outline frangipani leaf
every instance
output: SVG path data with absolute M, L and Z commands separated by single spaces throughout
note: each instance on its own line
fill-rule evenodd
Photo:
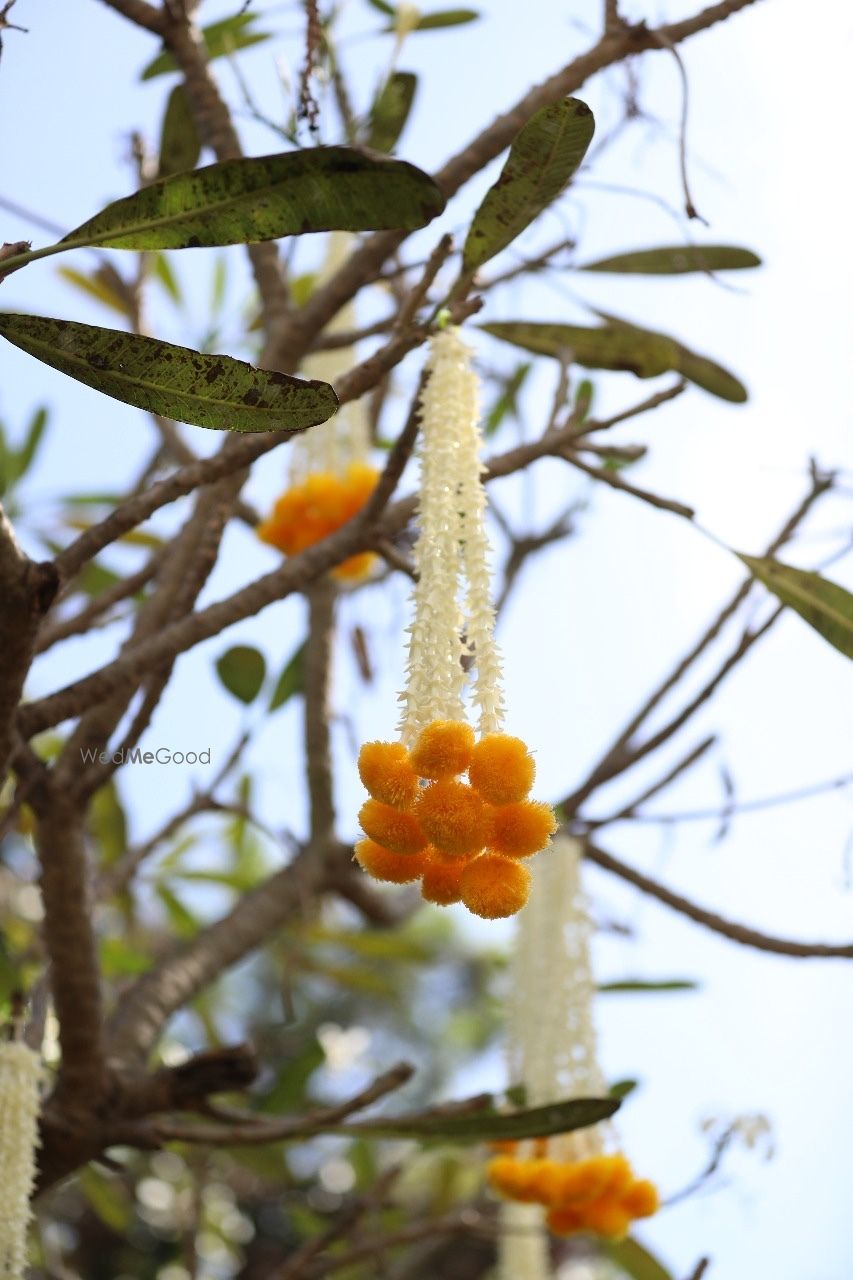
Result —
M 595 1124 L 613 1115 L 621 1104 L 617 1098 L 585 1098 L 562 1101 L 545 1106 L 504 1113 L 488 1108 L 468 1113 L 428 1113 L 406 1117 L 385 1117 L 348 1124 L 345 1131 L 380 1138 L 407 1138 L 448 1141 L 460 1143 L 523 1139 L 567 1132 Z
M 445 199 L 431 177 L 407 162 L 347 147 L 319 147 L 261 157 L 236 159 L 163 178 L 128 196 L 113 202 L 55 244 L 3 260 L 2 272 L 15 270 L 29 262 L 74 248 L 95 246 L 131 250 L 182 249 L 264 241 L 288 235 L 338 230 L 419 229 L 444 209 Z
M 370 116 L 370 132 L 367 145 L 372 149 L 385 154 L 393 151 L 409 116 L 417 86 L 416 74 L 405 71 L 393 71 L 384 84 L 372 106 Z
M 750 250 L 734 246 L 718 245 L 676 245 L 627 252 L 605 258 L 580 266 L 579 271 L 626 274 L 675 275 L 698 272 L 751 269 L 762 265 L 760 257 Z
M 581 100 L 570 97 L 538 110 L 517 134 L 498 180 L 489 190 L 474 216 L 463 250 L 463 271 L 474 271 L 509 244 L 535 220 L 563 191 L 583 159 L 594 133 L 594 119 L 590 108 Z
M 211 24 L 201 31 L 208 61 L 226 55 L 234 53 L 269 39 L 271 34 L 248 29 L 257 18 L 256 14 L 239 13 L 228 18 Z M 164 50 L 148 64 L 139 76 L 141 80 L 146 81 L 162 75 L 176 72 L 180 69 L 172 54 Z
M 737 378 L 711 360 L 692 351 L 672 337 L 604 315 L 605 325 L 595 328 L 544 322 L 494 322 L 480 326 L 494 336 L 529 351 L 558 358 L 566 355 L 583 367 L 629 371 L 641 378 L 654 377 L 667 372 L 676 372 L 718 397 L 733 403 L 743 403 L 747 398 L 747 391 Z
M 162 127 L 159 151 L 158 178 L 162 179 L 174 174 L 193 170 L 198 162 L 201 149 L 201 141 L 184 86 L 178 83 L 172 90 L 168 99 Z
M 642 979 L 624 979 L 597 985 L 598 993 L 650 993 L 692 991 L 699 989 L 699 983 L 691 979 L 646 980 Z
M 63 373 L 111 397 L 171 419 L 214 429 L 245 432 L 294 431 L 326 421 L 337 409 L 337 398 L 331 386 L 322 382 L 302 380 L 280 373 L 261 370 L 225 355 L 209 355 L 154 339 L 72 321 L 0 312 L 0 337 Z
M 668 1270 L 636 1240 L 630 1237 L 620 1241 L 606 1240 L 598 1240 L 598 1247 L 608 1259 L 615 1263 L 629 1280 L 673 1280 L 672 1273 Z
M 294 695 L 303 692 L 304 686 L 304 661 L 306 645 L 304 641 L 294 652 L 284 666 L 271 696 L 268 711 L 273 712 L 283 705 Z
M 843 587 L 811 571 L 801 570 L 769 558 L 759 558 L 736 553 L 754 576 L 784 604 L 793 609 L 831 644 L 848 658 L 853 658 L 853 595 Z
M 239 645 L 230 648 L 216 660 L 216 671 L 224 688 L 240 701 L 247 705 L 254 701 L 263 685 L 266 674 L 266 662 L 263 654 L 253 646 Z

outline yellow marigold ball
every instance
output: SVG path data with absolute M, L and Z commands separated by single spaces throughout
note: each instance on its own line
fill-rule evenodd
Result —
M 495 1156 L 485 1167 L 485 1175 L 496 1192 L 511 1199 L 515 1199 L 517 1190 L 524 1181 L 524 1171 L 520 1160 L 516 1160 L 515 1156 Z
M 412 767 L 408 753 L 402 743 L 394 742 L 371 741 L 362 745 L 358 759 L 358 769 L 361 780 L 371 797 L 395 809 L 408 809 L 415 803 L 420 789 L 417 775 Z
M 412 762 L 417 773 L 423 778 L 435 780 L 454 777 L 467 769 L 471 760 L 475 737 L 473 729 L 463 721 L 438 720 L 430 723 L 422 730 L 412 750 Z
M 428 841 L 414 814 L 399 811 L 372 798 L 363 804 L 359 813 L 359 821 L 367 836 L 384 848 L 403 855 L 414 855 L 426 848 Z
M 424 859 L 422 853 L 402 854 L 385 848 L 369 839 L 365 839 L 356 844 L 354 852 L 355 858 L 363 869 L 375 879 L 398 884 L 410 883 L 419 879 L 424 869 Z
M 535 777 L 535 763 L 525 744 L 521 739 L 500 733 L 486 734 L 474 747 L 469 768 L 469 779 L 471 784 L 486 801 L 494 805 L 503 805 L 520 802 L 527 797 Z
M 538 1158 L 530 1161 L 529 1166 L 527 1188 L 531 1198 L 540 1204 L 549 1205 L 552 1199 L 552 1190 L 554 1179 L 558 1172 L 559 1164 L 554 1160 L 546 1158 Z
M 553 1183 L 551 1203 L 556 1206 L 571 1204 L 576 1205 L 599 1198 L 605 1192 L 612 1177 L 611 1163 L 612 1157 L 602 1155 L 561 1164 Z
M 468 858 L 479 852 L 485 843 L 488 829 L 488 820 L 486 808 L 479 796 L 465 784 L 451 779 L 442 779 L 431 783 L 422 790 L 415 808 L 418 820 L 431 843 L 441 852 L 450 856 Z
M 630 1223 L 630 1216 L 621 1206 L 606 1195 L 599 1200 L 584 1204 L 578 1211 L 581 1215 L 584 1229 L 609 1239 L 622 1239 L 627 1233 Z
M 446 906 L 461 901 L 461 887 L 460 882 L 464 861 L 457 858 L 448 858 L 430 847 L 425 854 L 426 863 L 421 882 L 421 893 L 425 901 L 442 906 Z
M 657 1189 L 651 1181 L 643 1179 L 635 1181 L 621 1199 L 621 1207 L 633 1218 L 642 1218 L 651 1216 L 658 1210 L 660 1202 Z
M 515 914 L 524 906 L 529 895 L 531 876 L 526 867 L 516 861 L 493 854 L 485 854 L 465 865 L 461 878 L 462 902 L 474 914 L 486 919 L 504 918 Z
M 558 825 L 552 806 L 534 801 L 522 801 L 493 808 L 490 813 L 488 844 L 495 851 L 511 857 L 528 857 L 544 849 Z
M 606 1161 L 605 1174 L 605 1191 L 608 1196 L 620 1195 L 629 1189 L 633 1182 L 634 1178 L 630 1163 L 624 1155 L 620 1154 L 602 1157 Z
M 332 569 L 332 576 L 342 581 L 351 582 L 358 582 L 368 578 L 378 557 L 372 552 L 362 552 L 348 558 Z
M 546 1225 L 552 1234 L 560 1236 L 569 1236 L 583 1230 L 584 1224 L 579 1210 L 568 1207 L 552 1208 L 546 1216 Z
M 522 1202 L 531 1200 L 527 1192 L 528 1176 L 527 1161 L 517 1159 L 513 1156 L 497 1156 L 490 1161 L 487 1167 L 487 1176 L 491 1185 L 498 1193 L 507 1198 Z

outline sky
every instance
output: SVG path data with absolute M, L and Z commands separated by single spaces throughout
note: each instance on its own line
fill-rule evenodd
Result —
M 554 318 L 589 324 L 584 302 L 673 334 L 733 369 L 750 387 L 749 405 L 733 408 L 696 390 L 613 433 L 615 441 L 648 443 L 651 456 L 632 473 L 638 484 L 696 506 L 699 523 L 729 547 L 758 554 L 804 492 L 808 457 L 827 467 L 849 468 L 848 311 L 851 284 L 845 119 L 853 18 L 842 0 L 818 0 L 805 23 L 797 0 L 766 0 L 682 48 L 689 85 L 689 162 L 694 201 L 710 227 L 689 229 L 697 239 L 743 244 L 762 255 L 763 269 L 713 281 L 563 277 L 508 289 L 488 303 L 488 319 Z M 839 1136 L 851 1127 L 850 974 L 842 963 L 788 960 L 754 953 L 704 932 L 592 868 L 587 881 L 598 912 L 630 923 L 635 939 L 598 938 L 595 957 L 602 981 L 630 975 L 697 978 L 700 992 L 665 996 L 608 996 L 599 1003 L 601 1046 L 607 1075 L 643 1080 L 619 1119 L 628 1154 L 670 1194 L 692 1180 L 708 1156 L 703 1120 L 759 1111 L 771 1122 L 775 1155 L 736 1152 L 714 1190 L 664 1213 L 637 1232 L 682 1277 L 707 1253 L 711 1280 L 846 1280 L 853 1265 L 847 1196 L 853 1157 Z M 537 747 L 538 793 L 556 800 L 581 779 L 641 698 L 685 651 L 741 577 L 734 557 L 702 534 L 621 494 L 591 490 L 557 463 L 542 462 L 532 480 L 500 482 L 492 495 L 518 526 L 541 527 L 571 500 L 590 500 L 577 537 L 532 564 L 501 622 L 512 730 Z M 0 107 L 15 126 L 0 133 L 0 195 L 69 229 L 132 186 L 127 137 L 137 127 L 155 141 L 168 82 L 136 79 L 155 44 L 97 3 L 48 7 L 20 0 L 13 15 L 30 34 L 7 33 L 0 70 Z M 621 824 L 601 834 L 601 844 L 708 907 L 783 937 L 848 940 L 851 900 L 845 857 L 852 823 L 850 790 L 739 817 L 725 843 L 714 843 L 714 821 L 669 828 Z M 777 794 L 850 771 L 851 682 L 845 661 L 796 617 L 785 617 L 696 720 L 682 747 L 718 732 L 716 752 L 649 808 L 660 813 L 713 807 L 721 798 L 720 767 L 728 768 L 743 799 Z M 399 65 L 423 74 L 414 116 L 400 146 L 402 156 L 430 170 L 536 81 L 585 47 L 599 18 L 598 5 L 526 0 L 522 14 L 506 0 L 482 0 L 483 21 L 452 33 L 412 37 Z M 640 102 L 649 116 L 620 138 L 522 249 L 577 234 L 582 258 L 684 239 L 676 143 L 681 81 L 673 58 L 663 50 L 640 63 Z M 49 526 L 52 502 L 74 488 L 115 489 L 140 466 L 152 439 L 142 414 L 93 394 L 6 346 L 0 353 L 0 416 L 16 438 L 37 402 L 54 406 L 50 436 L 26 490 L 34 527 Z M 240 728 L 234 707 L 216 687 L 212 662 L 230 642 L 258 643 L 276 669 L 300 642 L 301 605 L 287 600 L 179 662 L 176 692 L 152 725 L 152 738 L 177 748 L 227 750 Z M 405 586 L 345 600 L 342 621 L 367 627 L 383 667 L 374 687 L 361 686 L 343 645 L 338 666 L 338 699 L 365 738 L 390 734 L 402 669 Z M 296 707 L 256 729 L 253 754 L 269 819 L 298 830 L 305 814 L 286 762 L 297 758 L 299 729 Z M 2 305 L 110 325 L 109 316 L 57 279 L 56 263 L 45 261 L 6 281 Z M 270 114 L 281 113 L 280 70 L 295 67 L 296 7 L 259 3 L 271 29 L 286 36 L 280 68 L 265 45 L 242 62 L 255 98 Z M 184 317 L 153 298 L 151 312 L 159 336 L 191 344 L 203 335 L 213 253 L 177 263 L 193 302 Z M 344 15 L 347 62 L 364 102 L 388 54 L 369 5 L 352 0 Z M 848 490 L 825 504 L 788 554 L 792 562 L 811 567 L 842 546 L 851 521 Z M 275 563 L 274 555 L 237 527 L 203 599 L 215 599 Z M 192 781 L 189 772 L 126 779 L 140 836 L 151 830 Z M 112 653 L 117 636 L 108 631 L 35 669 L 32 695 L 58 687 Z M 347 727 L 338 724 L 341 829 L 353 833 L 358 793 Z M 631 405 L 655 386 L 618 375 L 597 379 L 596 411 Z M 602 136 L 615 121 L 620 72 L 584 87 Z M 222 343 L 236 336 L 246 288 L 239 250 L 232 250 Z M 262 509 L 281 488 L 283 461 L 274 454 L 255 469 L 246 494 Z M 677 758 L 595 798 L 589 812 L 610 813 Z M 445 215 L 440 227 L 458 231 L 499 166 L 492 166 Z M 655 21 L 693 12 L 687 3 L 632 0 L 625 14 Z M 546 370 L 534 385 L 523 430 L 533 435 L 546 414 L 552 374 Z M 238 122 L 254 154 L 276 150 L 275 137 L 239 112 Z M 24 219 L 0 211 L 2 239 L 50 239 Z M 476 353 L 489 368 L 513 357 L 480 335 Z M 467 1086 L 501 1084 L 498 1060 Z M 193 446 L 207 453 L 219 440 L 186 429 Z M 851 563 L 842 559 L 831 575 L 853 588 Z M 208 0 L 205 19 L 225 15 L 230 7 Z M 299 262 L 316 261 L 317 245 L 299 245 Z M 234 80 L 221 63 L 217 73 L 236 101 Z M 417 376 L 417 358 L 403 366 L 408 384 Z

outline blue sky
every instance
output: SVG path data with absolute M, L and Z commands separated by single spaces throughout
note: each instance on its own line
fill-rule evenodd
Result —
M 753 247 L 767 265 L 722 287 L 707 280 L 561 280 L 515 287 L 489 301 L 488 319 L 586 317 L 579 299 L 676 335 L 733 368 L 751 388 L 749 405 L 733 409 L 697 390 L 613 435 L 652 446 L 636 482 L 696 506 L 701 523 L 731 547 L 758 553 L 803 492 L 809 455 L 828 467 L 849 465 L 849 194 L 845 168 L 848 64 L 853 20 L 840 0 L 817 2 L 809 15 L 832 39 L 805 31 L 796 0 L 769 0 L 683 47 L 690 86 L 690 164 L 694 199 L 710 225 L 706 238 Z M 709 1253 L 713 1280 L 847 1280 L 853 1261 L 847 1218 L 853 1156 L 838 1138 L 851 1124 L 850 976 L 842 964 L 764 957 L 711 937 L 593 870 L 588 884 L 602 912 L 631 922 L 637 942 L 598 941 L 600 976 L 696 976 L 704 983 L 698 995 L 602 999 L 599 1017 L 607 1073 L 644 1080 L 620 1122 L 631 1157 L 670 1191 L 689 1181 L 705 1160 L 702 1118 L 761 1110 L 774 1126 L 776 1157 L 737 1156 L 726 1188 L 664 1213 L 641 1231 L 680 1276 Z M 740 577 L 734 558 L 677 520 L 608 491 L 592 494 L 559 464 L 546 462 L 532 480 L 495 485 L 494 497 L 516 520 L 540 527 L 574 496 L 593 498 L 579 537 L 535 563 L 502 621 L 511 726 L 537 748 L 540 793 L 555 798 L 567 791 L 614 736 L 638 700 L 689 645 Z M 98 4 L 43 7 L 20 0 L 13 14 L 31 33 L 6 35 L 0 89 L 6 127 L 0 136 L 0 194 L 69 228 L 133 186 L 126 137 L 136 127 L 156 141 L 167 82 L 136 80 L 155 43 Z M 714 823 L 690 825 L 671 837 L 653 827 L 608 830 L 601 842 L 710 907 L 771 932 L 810 939 L 850 937 L 850 895 L 843 858 L 852 818 L 849 792 L 740 818 L 725 845 L 712 844 Z M 726 763 L 743 798 L 779 793 L 850 769 L 850 683 L 846 662 L 792 616 L 752 655 L 695 724 L 690 742 L 719 731 L 721 750 L 656 804 L 661 811 L 706 807 L 720 799 L 719 765 Z M 536 81 L 584 47 L 599 16 L 596 4 L 483 1 L 484 21 L 451 33 L 413 37 L 399 65 L 423 74 L 416 110 L 400 154 L 429 170 Z M 36 524 L 45 523 L 58 493 L 117 486 L 137 469 L 152 441 L 144 415 L 101 398 L 7 347 L 0 354 L 0 415 L 16 434 L 37 402 L 55 406 L 50 438 L 27 490 Z M 277 667 L 300 640 L 301 606 L 285 601 L 179 662 L 177 688 L 151 729 L 158 742 L 226 750 L 237 730 L 235 711 L 214 683 L 212 660 L 237 639 L 259 644 Z M 640 122 L 604 155 L 594 180 L 650 192 L 678 210 L 681 200 L 675 142 L 680 79 L 664 50 L 640 63 L 641 102 L 661 127 Z M 577 233 L 585 257 L 682 239 L 684 226 L 652 200 L 581 182 L 523 248 Z M 370 590 L 344 604 L 344 620 L 369 626 L 384 667 L 377 685 L 365 691 L 342 652 L 338 695 L 367 737 L 391 732 L 401 671 L 405 590 Z M 254 747 L 265 811 L 278 826 L 302 822 L 298 786 L 288 781 L 287 762 L 299 758 L 295 709 L 259 729 Z M 62 284 L 48 261 L 6 281 L 2 305 L 110 324 L 113 319 Z M 152 301 L 157 333 L 190 344 L 202 335 L 213 255 L 199 253 L 177 264 L 193 301 L 186 319 Z M 387 54 L 373 10 L 352 0 L 345 12 L 349 65 L 364 103 Z M 204 598 L 216 598 L 275 562 L 245 529 L 234 529 Z M 789 556 L 809 566 L 837 547 L 849 519 L 849 495 L 829 501 Z M 186 773 L 127 780 L 140 835 L 187 789 Z M 106 633 L 37 668 L 32 694 L 58 686 L 113 651 L 116 635 Z M 258 101 L 275 114 L 283 99 L 270 44 L 242 62 Z M 357 792 L 348 738 L 339 733 L 342 829 L 353 831 Z M 232 250 L 225 335 L 236 333 L 247 286 L 239 250 Z M 601 379 L 597 408 L 625 407 L 650 386 L 617 376 Z M 605 133 L 622 73 L 613 72 L 583 90 Z M 247 492 L 262 507 L 282 486 L 282 457 L 260 463 Z M 442 226 L 459 231 L 495 168 L 448 208 Z M 295 7 L 258 3 L 272 29 L 294 38 L 300 27 Z M 693 5 L 632 2 L 625 12 L 652 20 L 692 13 Z M 537 379 L 525 430 L 532 435 L 547 412 L 548 372 Z M 248 150 L 275 151 L 274 135 L 240 116 Z M 0 212 L 2 238 L 48 239 L 21 219 Z M 651 772 L 589 806 L 604 814 L 654 776 Z M 508 356 L 482 337 L 477 352 L 490 367 Z M 276 47 L 293 77 L 296 45 L 291 37 Z M 207 452 L 219 439 L 187 430 L 194 447 Z M 832 575 L 853 587 L 850 563 L 840 562 Z M 202 12 L 212 20 L 230 8 L 209 0 Z M 218 74 L 235 101 L 233 77 L 221 63 Z M 302 262 L 314 261 L 317 245 L 300 245 Z

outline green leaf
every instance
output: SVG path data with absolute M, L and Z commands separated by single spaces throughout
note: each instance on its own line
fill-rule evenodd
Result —
M 630 1280 L 673 1280 L 672 1274 L 650 1253 L 634 1239 L 630 1237 L 620 1241 L 598 1240 L 598 1247 L 608 1259 L 615 1263 Z
M 394 16 L 396 11 L 393 5 L 392 5 L 385 0 L 366 0 L 376 10 L 388 16 Z
M 156 252 L 152 256 L 154 278 L 158 281 L 176 306 L 182 306 L 183 302 L 180 287 L 167 255 L 161 252 Z
M 57 273 L 64 281 L 105 305 L 127 319 L 131 318 L 131 309 L 129 299 L 124 293 L 115 288 L 110 278 L 104 275 L 99 268 L 90 276 L 76 269 L 62 266 L 57 269 Z
M 419 19 L 413 30 L 431 30 L 466 24 L 479 19 L 480 12 L 469 9 L 453 9 L 422 15 Z
M 487 438 L 494 434 L 507 416 L 518 417 L 518 400 L 519 394 L 532 368 L 532 364 L 528 362 L 523 362 L 518 364 L 513 372 L 504 383 L 502 392 L 487 415 L 482 433 Z
M 303 692 L 304 686 L 304 659 L 306 646 L 304 642 L 292 655 L 283 669 L 274 689 L 268 708 L 269 712 L 275 711 L 296 694 Z
M 602 984 L 597 987 L 598 993 L 630 993 L 639 992 L 646 993 L 697 990 L 700 984 L 693 980 L 681 979 L 655 980 L 625 979 Z
M 736 553 L 753 575 L 784 604 L 793 609 L 831 644 L 848 658 L 853 658 L 853 595 L 843 587 L 813 572 L 798 569 L 769 558 L 759 558 Z
M 374 150 L 386 153 L 393 151 L 409 116 L 417 86 L 417 78 L 414 73 L 403 71 L 393 71 L 375 99 L 370 112 L 368 146 Z
M 326 421 L 336 410 L 338 400 L 332 388 L 323 382 L 302 380 L 276 372 L 260 370 L 225 355 L 207 355 L 155 339 L 60 319 L 0 313 L 0 335 L 41 361 L 111 397 L 171 419 L 213 429 L 245 432 L 294 431 Z
M 594 119 L 590 108 L 581 100 L 570 97 L 558 103 L 542 108 L 535 113 L 516 136 L 503 169 L 496 183 L 491 187 L 475 214 L 464 245 L 462 263 L 464 272 L 473 272 L 503 249 L 531 224 L 536 217 L 560 195 L 584 158 L 594 133 Z
M 252 703 L 260 691 L 266 675 L 266 662 L 262 653 L 254 647 L 245 645 L 238 645 L 229 649 L 216 660 L 216 671 L 223 686 L 235 697 L 246 705 Z
M 288 235 L 335 230 L 415 229 L 431 221 L 444 207 L 445 199 L 430 177 L 409 163 L 345 147 L 319 147 L 262 157 L 236 159 L 165 178 L 111 204 L 70 233 L 53 250 L 93 245 L 133 250 L 199 247 L 270 240 Z
M 181 901 L 167 884 L 161 882 L 155 886 L 155 891 L 166 911 L 170 927 L 177 937 L 185 939 L 192 937 L 198 932 L 199 923 L 196 917 Z
M 546 322 L 494 322 L 480 326 L 493 336 L 529 351 L 558 358 L 568 356 L 583 367 L 628 371 L 640 378 L 655 377 L 667 372 L 677 372 L 721 399 L 742 404 L 747 398 L 746 389 L 734 376 L 712 361 L 691 351 L 672 337 L 606 316 L 607 324 L 594 328 Z
M 593 1125 L 613 1115 L 621 1103 L 615 1098 L 583 1098 L 563 1101 L 540 1107 L 521 1110 L 510 1113 L 500 1113 L 490 1108 L 468 1113 L 443 1115 L 434 1113 L 416 1114 L 406 1117 L 386 1117 L 347 1125 L 344 1131 L 384 1138 L 408 1138 L 449 1141 L 460 1143 L 523 1139 L 567 1132 Z
M 747 398 L 747 391 L 741 382 L 725 369 L 713 361 L 689 350 L 679 344 L 679 358 L 677 369 L 687 379 L 717 397 L 733 403 L 744 403 Z
M 234 53 L 269 39 L 271 34 L 248 30 L 250 24 L 256 20 L 258 15 L 240 13 L 229 18 L 213 23 L 201 32 L 206 48 L 207 60 Z M 162 75 L 178 71 L 178 65 L 171 53 L 164 51 L 145 67 L 139 79 L 146 81 Z
M 629 371 L 641 378 L 654 377 L 674 369 L 678 358 L 676 341 L 659 334 L 618 327 L 585 327 L 555 323 L 515 322 L 490 322 L 481 326 L 488 333 L 515 346 L 538 354 L 561 358 L 566 356 L 584 367 Z
M 635 1090 L 638 1086 L 638 1081 L 634 1079 L 624 1079 L 614 1083 L 610 1088 L 609 1092 L 612 1097 L 617 1098 L 621 1102 Z
M 201 140 L 184 86 L 180 84 L 173 88 L 169 96 L 162 126 L 159 153 L 158 178 L 164 178 L 170 175 L 195 169 L 201 150 Z
M 581 271 L 627 274 L 676 275 L 697 272 L 749 269 L 761 266 L 761 259 L 752 251 L 734 246 L 716 245 L 677 245 L 627 252 L 601 259 L 578 267 Z
M 78 1183 L 86 1200 L 97 1217 L 113 1232 L 122 1235 L 128 1230 L 133 1217 L 133 1213 L 128 1190 L 120 1178 L 106 1175 L 92 1165 L 88 1165 L 79 1175 Z
M 47 425 L 48 417 L 48 410 L 43 406 L 37 409 L 30 420 L 24 442 L 16 457 L 16 479 L 22 478 L 33 463 Z
M 125 852 L 127 847 L 127 829 L 126 818 L 115 782 L 111 781 L 94 793 L 89 810 L 89 823 L 92 835 L 99 851 L 98 866 L 108 867 L 116 863 Z

